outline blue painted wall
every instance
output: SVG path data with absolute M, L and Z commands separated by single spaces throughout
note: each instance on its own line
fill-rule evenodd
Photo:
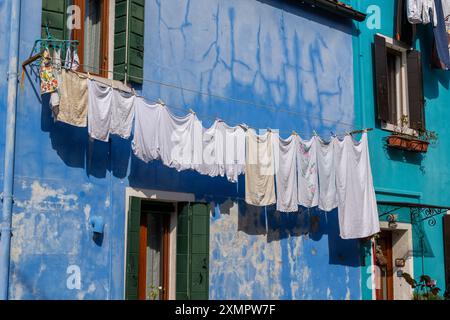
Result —
M 89 142 L 86 129 L 73 128 L 52 120 L 48 106 L 48 98 L 40 99 L 36 70 L 29 70 L 18 100 L 17 147 L 11 281 L 10 290 L 13 299 L 123 299 L 125 196 L 126 187 L 194 193 L 198 201 L 213 201 L 215 210 L 211 218 L 210 298 L 215 299 L 361 299 L 361 275 L 359 242 L 340 240 L 336 211 L 327 215 L 313 210 L 290 215 L 277 213 L 271 208 L 264 209 L 250 208 L 243 203 L 243 180 L 236 186 L 223 179 L 203 177 L 193 172 L 178 173 L 157 163 L 144 164 L 130 153 L 130 142 L 113 137 L 110 143 Z M 176 114 L 184 114 L 188 108 L 194 109 L 207 127 L 218 116 L 230 124 L 246 123 L 252 127 L 280 129 L 285 138 L 294 129 L 308 139 L 314 129 L 320 134 L 345 131 L 354 128 L 352 23 L 299 5 L 293 6 L 284 1 L 254 0 L 146 0 L 145 77 L 154 81 L 143 83 L 142 94 L 150 100 L 162 98 Z M 23 0 L 23 12 L 21 24 L 21 61 L 29 56 L 34 40 L 40 37 L 41 1 Z M 90 215 L 104 216 L 106 223 L 105 236 L 101 244 L 94 243 L 88 224 Z M 71 265 L 80 266 L 82 281 L 81 290 L 68 290 L 66 268 Z M 235 99 L 250 101 L 254 104 L 222 99 L 158 85 L 157 81 Z M 316 215 L 320 217 L 319 229 L 311 233 L 310 219 Z M 4 103 L 1 99 L 0 118 L 4 122 Z M 0 12 L 4 11 L 9 1 L 1 0 Z M 5 96 L 5 86 L 0 86 L 0 99 Z M 0 40 L 7 44 L 7 35 L 1 32 Z M 0 60 L 0 71 L 5 70 L 4 61 Z M 7 18 L 0 23 L 8 25 Z
M 372 46 L 374 35 L 380 33 L 389 37 L 394 37 L 396 1 L 386 0 L 378 1 L 352 1 L 354 6 L 361 11 L 369 13 L 369 20 L 374 17 L 370 6 L 375 4 L 380 10 L 380 29 L 369 29 L 367 23 L 358 24 L 361 33 L 360 37 L 354 39 L 355 77 L 358 87 L 355 91 L 356 115 L 356 123 L 362 127 L 372 127 L 376 130 L 371 134 L 370 147 L 375 187 L 377 191 L 377 200 L 384 201 L 405 202 L 449 206 L 449 199 L 446 194 L 450 181 L 450 170 L 448 166 L 448 151 L 450 147 L 450 128 L 447 122 L 450 116 L 449 104 L 450 98 L 449 84 L 450 80 L 450 73 L 430 68 L 430 56 L 433 36 L 431 26 L 418 26 L 418 38 L 414 47 L 422 52 L 422 64 L 424 75 L 424 93 L 426 101 L 425 115 L 427 130 L 437 131 L 439 138 L 437 144 L 429 149 L 428 153 L 420 155 L 386 149 L 384 139 L 389 133 L 380 129 L 380 124 L 376 121 L 373 73 L 373 63 Z M 442 217 L 438 215 L 436 225 L 432 227 L 426 222 L 413 226 L 414 273 L 417 279 L 423 272 L 438 280 L 437 284 L 442 290 L 445 286 Z M 424 236 L 424 266 L 422 269 L 422 260 L 421 235 Z M 401 213 L 400 219 L 405 222 L 411 222 L 408 214 Z M 367 289 L 364 285 L 363 294 L 367 297 Z

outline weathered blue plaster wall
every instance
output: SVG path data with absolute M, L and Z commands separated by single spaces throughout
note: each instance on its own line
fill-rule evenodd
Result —
M 314 211 L 295 214 L 278 214 L 271 207 L 266 210 L 247 207 L 243 202 L 243 180 L 237 186 L 219 178 L 213 179 L 190 172 L 178 173 L 157 163 L 145 164 L 130 154 L 130 142 L 113 137 L 111 143 L 89 142 L 86 129 L 73 128 L 52 120 L 48 106 L 48 97 L 41 101 L 36 70 L 29 70 L 18 100 L 17 146 L 11 280 L 10 291 L 13 299 L 123 299 L 125 196 L 126 187 L 194 193 L 198 201 L 208 201 L 216 203 L 211 222 L 211 239 L 210 298 L 217 299 L 361 299 L 359 242 L 340 240 L 336 211 L 327 215 Z M 271 106 L 270 108 L 210 97 L 146 82 L 141 93 L 149 99 L 162 98 L 178 114 L 192 107 L 208 127 L 217 116 L 231 124 L 244 122 L 253 127 L 281 129 L 281 136 L 288 136 L 293 129 L 308 139 L 314 129 L 322 135 L 353 129 L 354 114 L 353 91 L 352 23 L 300 6 L 292 6 L 283 1 L 233 0 L 147 0 L 146 5 L 145 78 L 214 94 Z M 29 56 L 34 40 L 40 37 L 41 1 L 23 0 L 23 12 L 21 24 L 21 61 Z M 103 243 L 94 243 L 87 221 L 90 215 L 102 215 L 107 223 Z M 81 273 L 81 290 L 68 290 L 66 269 L 72 265 L 79 266 Z M 319 227 L 312 233 L 311 216 L 320 216 Z M 3 106 L 0 115 L 4 117 Z
M 255 128 L 278 128 L 285 137 L 294 129 L 309 138 L 313 129 L 326 135 L 353 127 L 353 75 L 351 23 L 336 22 L 336 18 L 319 15 L 281 1 L 241 1 L 147 1 L 147 32 L 145 78 L 195 90 L 271 106 L 271 109 L 201 95 L 146 82 L 143 87 L 144 96 L 154 100 L 160 97 L 170 106 L 184 109 L 193 108 L 208 126 L 217 116 L 231 124 L 244 122 Z M 226 190 L 214 187 L 206 192 L 218 203 L 211 224 L 211 252 L 210 295 L 213 299 L 247 298 L 262 299 L 329 299 L 360 298 L 360 286 L 358 272 L 359 258 L 358 243 L 339 241 L 336 213 L 329 214 L 327 222 L 323 214 L 310 212 L 322 218 L 320 230 L 309 238 L 302 235 L 310 230 L 308 214 L 289 215 L 276 213 L 270 207 L 267 213 L 267 226 L 263 209 L 248 208 L 243 202 L 242 183 L 237 194 L 229 185 Z M 202 192 L 196 192 L 202 198 Z
M 425 155 L 407 153 L 386 149 L 384 139 L 389 133 L 380 129 L 380 125 L 376 120 L 374 91 L 372 46 L 374 35 L 380 33 L 390 37 L 394 36 L 396 5 L 396 1 L 387 0 L 371 1 L 367 0 L 361 1 L 352 1 L 354 6 L 361 11 L 368 12 L 369 6 L 376 5 L 380 10 L 380 29 L 369 29 L 366 22 L 358 24 L 362 35 L 354 39 L 355 73 L 355 81 L 359 82 L 359 88 L 355 91 L 356 111 L 356 123 L 362 127 L 372 127 L 376 130 L 371 134 L 370 147 L 375 187 L 377 191 L 377 199 L 385 201 L 421 203 L 425 204 L 449 206 L 450 202 L 447 193 L 448 186 L 450 182 L 450 169 L 448 165 L 448 151 L 450 147 L 450 128 L 447 122 L 450 116 L 449 102 L 450 98 L 449 84 L 450 80 L 450 73 L 430 68 L 430 57 L 432 41 L 432 31 L 431 26 L 418 26 L 418 37 L 415 47 L 422 52 L 422 63 L 424 74 L 424 93 L 426 101 L 425 115 L 427 129 L 438 132 L 439 138 L 436 146 L 430 148 Z M 437 217 L 437 225 L 431 228 L 427 223 L 416 225 L 413 229 L 414 270 L 416 279 L 424 272 L 437 280 L 439 288 L 445 289 L 444 257 L 443 244 L 442 217 Z M 423 231 L 425 247 L 424 270 L 422 271 L 421 247 L 420 235 Z M 401 215 L 401 220 L 410 222 L 409 217 Z

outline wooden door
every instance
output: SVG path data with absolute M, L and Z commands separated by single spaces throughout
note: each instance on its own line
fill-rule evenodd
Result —
M 148 204 L 144 203 L 143 208 L 141 213 L 139 239 L 139 253 L 138 296 L 139 300 L 169 300 L 169 275 L 170 229 L 170 212 L 173 208 L 173 204 L 166 204 L 156 203 Z
M 382 255 L 378 252 L 376 261 L 379 268 L 379 272 L 377 272 L 377 280 L 378 286 L 376 290 L 376 296 L 377 300 L 394 300 L 393 283 L 393 267 L 392 244 L 392 232 L 388 231 L 382 231 L 379 238 L 377 240 L 377 246 L 381 251 Z

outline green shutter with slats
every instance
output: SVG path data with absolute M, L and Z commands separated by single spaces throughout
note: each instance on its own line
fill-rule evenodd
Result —
M 46 26 L 51 34 L 54 38 L 59 39 L 66 39 L 67 33 L 66 23 L 67 17 L 67 0 L 42 0 L 42 21 L 41 25 L 42 29 L 42 37 L 47 38 Z
M 198 203 L 196 204 L 180 204 L 177 228 L 177 259 L 176 296 L 177 300 L 209 300 L 209 241 L 210 215 L 210 205 Z
M 137 198 L 131 198 L 130 203 L 130 207 L 128 215 L 127 247 L 126 260 L 126 285 L 125 296 L 126 300 L 138 300 L 138 278 L 139 256 L 139 251 L 141 207 L 141 199 Z
M 125 80 L 125 74 L 129 75 L 126 80 L 142 84 L 144 60 L 144 36 L 145 0 L 117 0 L 115 7 L 115 23 L 114 46 L 114 64 L 115 80 L 121 81 Z

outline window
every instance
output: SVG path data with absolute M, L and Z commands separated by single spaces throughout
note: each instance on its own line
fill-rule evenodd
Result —
M 376 35 L 374 45 L 376 93 L 377 99 L 377 107 L 378 119 L 381 120 L 382 128 L 388 130 L 394 130 L 396 126 L 407 126 L 410 130 L 404 133 L 415 134 L 421 130 L 425 130 L 424 105 L 421 60 L 419 52 L 411 49 L 402 43 L 380 35 Z
M 103 76 L 108 78 L 108 49 L 109 27 L 109 0 L 74 0 L 73 4 L 79 6 L 81 13 L 81 28 L 73 31 L 72 39 L 79 41 L 78 53 L 80 58 L 80 62 L 82 66 L 82 71 Z
M 128 215 L 125 281 L 125 299 L 130 300 L 165 300 L 171 296 L 179 300 L 207 300 L 209 296 L 209 231 L 210 205 L 201 203 L 181 203 L 161 202 L 131 197 Z M 176 219 L 176 231 L 171 224 L 171 216 Z M 172 231 L 176 233 L 174 240 L 169 235 Z M 171 265 L 176 267 L 171 270 Z M 169 292 L 171 287 L 174 292 Z M 171 285 L 174 281 L 175 285 Z
M 142 84 L 144 59 L 145 0 L 42 0 L 42 37 L 47 37 L 47 28 L 54 38 L 62 40 L 74 39 L 80 42 L 78 50 L 81 64 L 85 65 L 82 71 L 89 72 L 104 77 L 113 76 L 104 70 L 114 70 L 114 80 L 132 82 Z M 81 18 L 79 29 L 69 31 L 67 24 L 75 20 L 73 15 L 79 11 L 73 9 L 72 5 L 78 6 Z M 114 16 L 110 12 L 110 8 L 114 8 Z

